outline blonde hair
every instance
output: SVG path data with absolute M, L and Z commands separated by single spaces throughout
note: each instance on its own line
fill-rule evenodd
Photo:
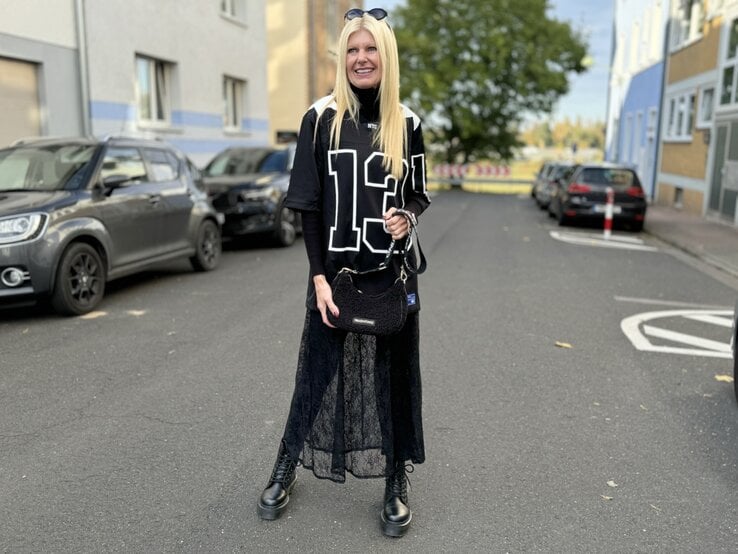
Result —
M 380 120 L 373 138 L 374 144 L 384 153 L 383 168 L 399 180 L 403 173 L 403 150 L 407 140 L 407 130 L 399 94 L 400 83 L 398 50 L 395 36 L 385 20 L 378 21 L 366 12 L 362 17 L 349 20 L 345 25 L 339 38 L 336 80 L 333 94 L 336 104 L 336 114 L 331 126 L 330 139 L 332 146 L 337 149 L 340 140 L 341 124 L 347 111 L 353 122 L 358 123 L 359 100 L 351 88 L 346 69 L 346 63 L 349 37 L 354 33 L 362 29 L 367 30 L 374 38 L 381 63 L 381 79 L 378 92 L 380 116 Z

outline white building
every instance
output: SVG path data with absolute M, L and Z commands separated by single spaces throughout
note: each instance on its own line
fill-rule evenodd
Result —
M 1 145 L 27 135 L 127 134 L 159 137 L 179 147 L 201 166 L 221 149 L 233 145 L 263 145 L 269 142 L 265 1 L 222 0 L 4 0 L 0 28 L 0 116 L 11 123 L 0 131 Z

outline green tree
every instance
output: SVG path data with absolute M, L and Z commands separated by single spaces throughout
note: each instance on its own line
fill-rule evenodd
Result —
M 512 157 L 514 148 L 520 145 L 518 127 L 526 114 L 550 113 L 555 101 L 568 91 L 567 73 L 584 71 L 586 47 L 583 37 L 568 24 L 547 17 L 547 0 L 406 0 L 405 5 L 397 8 L 392 17 L 400 52 L 402 96 L 423 118 L 432 145 L 440 158 L 450 162 L 467 162 L 482 158 L 507 160 Z

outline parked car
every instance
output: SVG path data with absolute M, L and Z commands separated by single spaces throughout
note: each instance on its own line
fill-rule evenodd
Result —
M 221 252 L 220 221 L 199 180 L 199 171 L 185 156 L 161 141 L 124 138 L 95 139 L 72 138 L 68 139 L 40 139 L 20 142 L 0 150 L 0 305 L 18 305 L 49 297 L 54 308 L 65 315 L 82 314 L 93 310 L 103 298 L 106 282 L 174 258 L 188 257 L 195 270 L 208 271 L 217 267 Z
M 290 246 L 302 231 L 300 214 L 284 206 L 296 146 L 292 144 L 282 148 L 261 147 L 229 148 L 218 154 L 204 169 L 204 184 L 215 208 L 224 216 L 223 232 L 225 236 L 270 235 L 280 246 Z
M 541 177 L 540 182 L 537 179 L 536 186 L 535 200 L 540 209 L 547 209 L 550 203 L 552 192 L 554 188 L 556 180 L 564 176 L 567 171 L 571 168 L 573 164 L 568 162 L 549 162 L 545 175 Z
M 549 206 L 549 211 L 558 221 L 562 225 L 576 221 L 600 222 L 604 219 L 607 197 L 606 191 L 609 186 L 614 190 L 613 224 L 625 224 L 635 231 L 642 230 L 645 219 L 647 204 L 641 184 L 635 171 L 627 166 L 607 163 L 574 165 L 562 177 L 555 181 Z
M 546 161 L 541 166 L 535 177 L 531 191 L 531 197 L 537 200 L 537 196 L 538 192 L 543 185 L 548 174 L 552 167 L 553 163 L 554 162 Z

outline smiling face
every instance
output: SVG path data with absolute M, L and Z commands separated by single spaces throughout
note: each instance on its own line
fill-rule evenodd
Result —
M 360 29 L 349 36 L 347 48 L 346 63 L 346 69 L 349 82 L 356 87 L 361 89 L 376 88 L 379 84 L 381 80 L 382 67 L 380 58 L 374 38 L 370 32 L 365 29 Z

